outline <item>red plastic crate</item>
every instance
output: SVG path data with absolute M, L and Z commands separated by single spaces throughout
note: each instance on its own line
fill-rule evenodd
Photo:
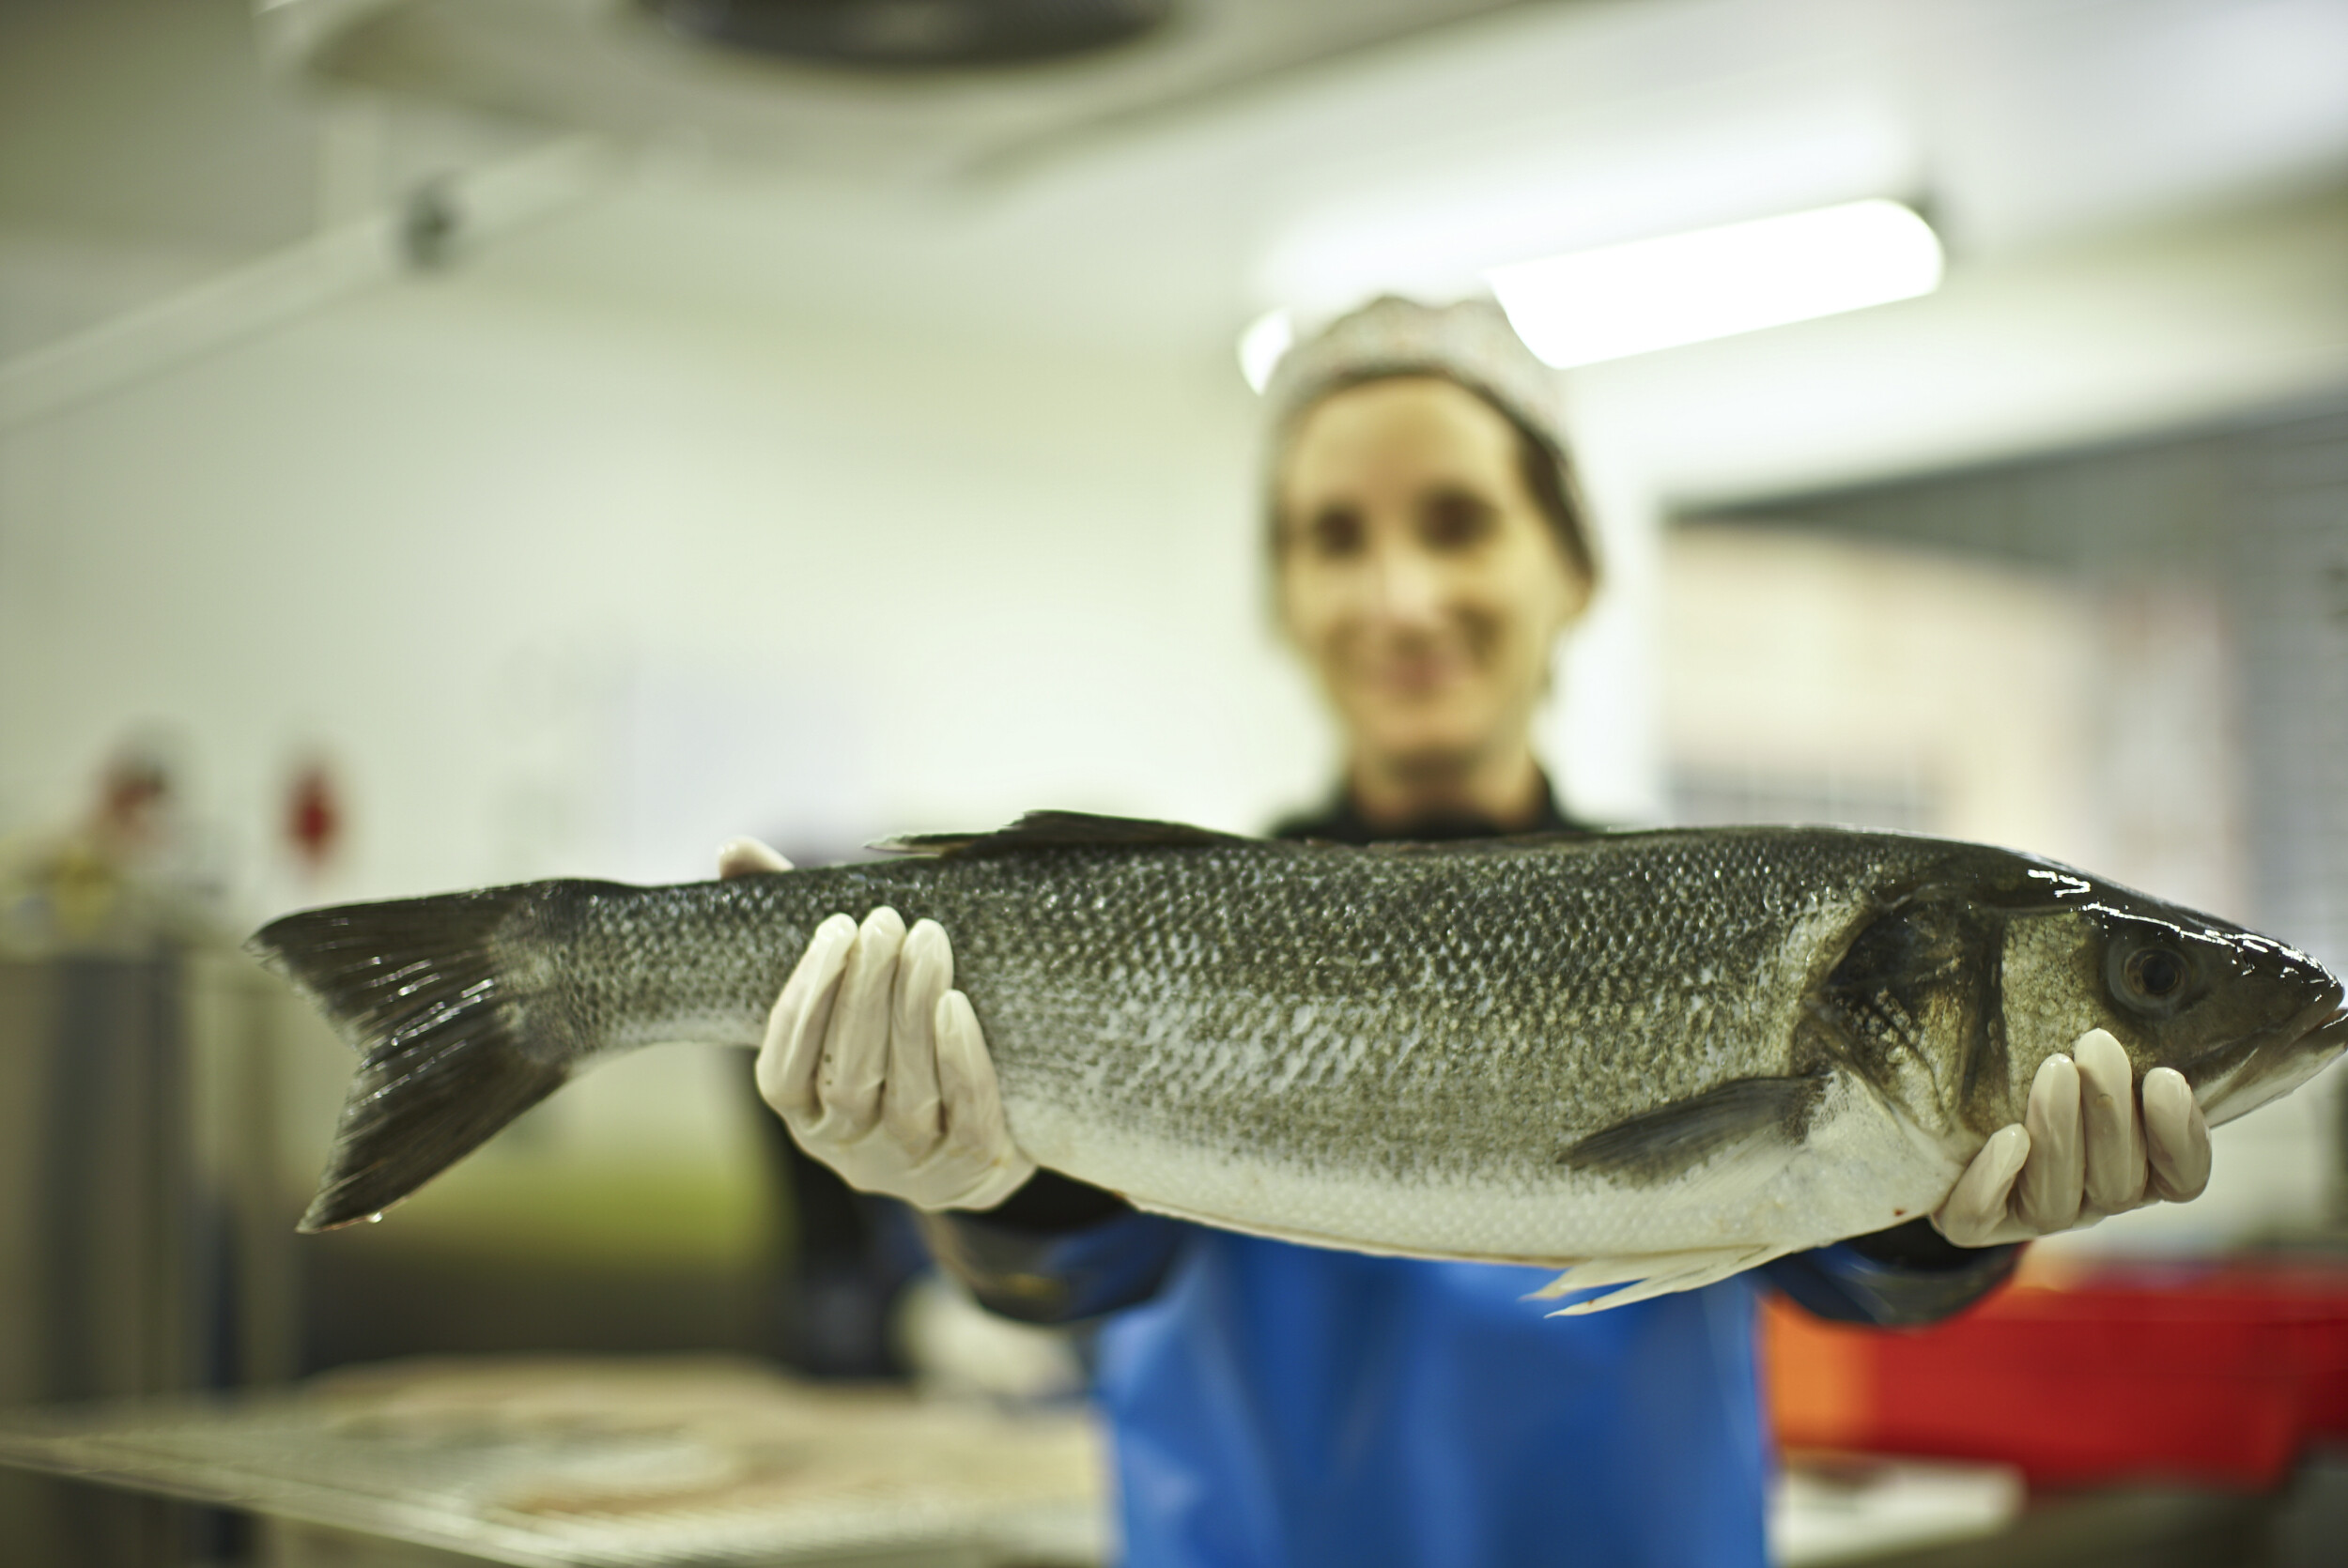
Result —
M 2000 1461 L 2017 1465 L 2033 1484 L 2071 1485 L 2129 1479 L 2171 1478 L 2260 1489 L 2278 1485 L 2311 1441 L 2348 1438 L 2348 1267 L 2322 1263 L 2108 1266 L 2070 1280 L 2012 1285 L 1959 1318 L 1925 1330 L 1883 1331 L 1822 1324 L 1780 1302 L 1767 1308 L 1764 1340 L 1779 1440 L 1788 1446 Z

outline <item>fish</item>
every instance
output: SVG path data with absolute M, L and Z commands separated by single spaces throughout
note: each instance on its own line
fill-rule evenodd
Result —
M 1361 1252 L 1558 1267 L 1552 1293 L 1615 1285 L 1577 1311 L 1704 1284 L 1782 1255 L 1882 1230 L 1933 1211 L 1992 1132 L 2020 1119 L 2039 1064 L 2093 1027 L 2110 1031 L 2140 1075 L 2162 1065 L 2182 1072 L 2213 1125 L 2290 1092 L 2348 1047 L 2341 982 L 2284 943 L 2025 853 L 1923 837 L 1831 828 L 1670 829 L 1368 847 L 1253 839 L 1178 823 L 1037 811 L 1002 831 L 892 839 L 892 859 L 659 887 L 564 880 L 295 913 L 263 928 L 249 945 L 318 1004 L 361 1055 L 304 1232 L 379 1215 L 590 1065 L 657 1042 L 757 1045 L 775 998 L 821 919 L 884 906 L 943 925 L 994 1061 L 1012 1137 L 1040 1165 L 1120 1194 L 1138 1207 L 1248 1233 Z

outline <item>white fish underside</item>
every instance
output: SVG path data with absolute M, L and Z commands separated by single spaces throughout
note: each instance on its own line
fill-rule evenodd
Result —
M 1015 1139 L 1039 1162 L 1121 1194 L 1144 1208 L 1267 1237 L 1371 1253 L 1545 1266 L 1723 1250 L 1773 1256 L 1896 1225 L 1936 1206 L 1962 1171 L 1964 1161 L 1860 1085 L 1836 1083 L 1800 1146 L 1733 1145 L 1686 1174 L 1653 1186 L 1561 1168 L 1533 1175 L 1494 1171 L 1398 1184 L 1373 1172 L 1171 1140 L 1107 1126 L 1060 1104 L 1008 1101 Z

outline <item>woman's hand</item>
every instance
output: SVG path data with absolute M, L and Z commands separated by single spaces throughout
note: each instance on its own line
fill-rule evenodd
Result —
M 908 930 L 895 911 L 882 906 L 858 924 L 838 914 L 819 925 L 773 1009 L 755 1069 L 760 1091 L 807 1154 L 826 1163 L 857 1190 L 893 1196 L 925 1209 L 994 1207 L 1027 1181 L 1037 1167 L 1011 1141 L 984 1038 L 966 996 L 952 988 L 951 949 L 942 927 L 924 919 Z M 719 877 L 791 869 L 782 857 L 756 840 L 734 839 L 719 852 Z
M 2157 1068 L 2145 1074 L 2139 1100 L 2127 1053 L 2109 1033 L 2097 1028 L 2079 1038 L 2069 1055 L 2054 1054 L 2043 1063 L 2033 1082 L 2023 1123 L 2006 1126 L 1991 1137 L 1932 1218 L 1937 1228 L 1952 1242 L 1968 1248 L 2019 1241 L 2085 1225 L 2154 1201 L 2186 1202 L 2200 1195 L 2209 1180 L 2212 1154 L 2207 1124 L 2184 1077 L 2172 1068 Z

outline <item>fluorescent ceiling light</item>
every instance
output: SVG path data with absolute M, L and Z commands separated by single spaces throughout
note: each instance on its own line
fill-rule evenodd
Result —
M 1939 286 L 1943 256 L 1938 238 L 1921 217 L 1897 202 L 1877 199 L 1596 249 L 1491 269 L 1488 281 L 1521 337 L 1544 361 L 1562 369 L 1923 296 Z
M 1239 339 L 1238 354 L 1243 375 L 1256 393 L 1263 392 L 1276 366 L 1294 342 L 1293 319 L 1289 309 L 1282 307 L 1266 312 L 1247 327 Z

